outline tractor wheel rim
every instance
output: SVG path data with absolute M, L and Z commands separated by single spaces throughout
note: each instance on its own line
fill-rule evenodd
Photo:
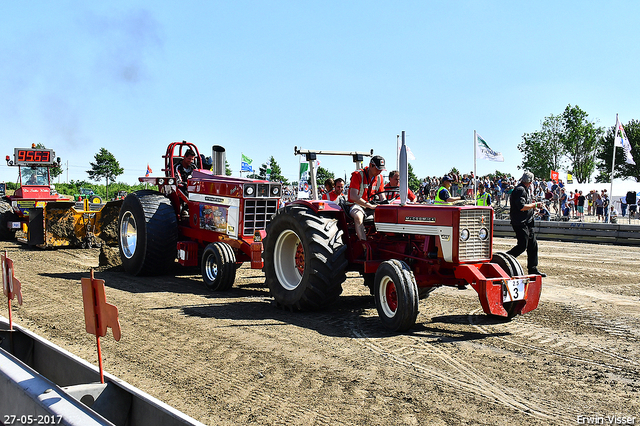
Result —
M 205 264 L 205 273 L 209 281 L 214 282 L 218 276 L 218 265 L 214 255 L 211 255 L 207 257 Z
M 136 221 L 133 215 L 130 211 L 127 211 L 122 218 L 120 229 L 120 243 L 123 254 L 128 259 L 132 258 L 135 253 L 137 245 L 137 226 Z
M 397 296 L 396 287 L 393 281 L 388 277 L 384 277 L 381 283 L 379 292 L 380 292 L 381 307 L 387 317 L 391 318 L 396 314 L 398 306 L 398 300 Z
M 303 246 L 299 236 L 293 231 L 287 230 L 279 234 L 275 244 L 273 256 L 275 272 L 276 276 L 282 287 L 288 290 L 293 290 L 297 288 L 301 282 L 305 266 L 305 255 Z

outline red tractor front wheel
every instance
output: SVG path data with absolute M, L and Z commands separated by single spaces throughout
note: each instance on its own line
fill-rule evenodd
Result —
M 417 317 L 419 300 L 418 293 L 418 289 L 412 272 L 406 263 L 394 259 L 382 263 L 379 267 L 375 275 L 374 294 L 376 306 L 379 316 L 384 326 L 392 331 L 405 331 L 411 328 L 415 323 Z

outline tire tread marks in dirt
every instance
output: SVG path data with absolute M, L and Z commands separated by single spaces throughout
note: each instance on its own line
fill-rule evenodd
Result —
M 345 269 L 347 264 L 347 260 L 345 255 L 346 247 L 341 240 L 343 231 L 339 229 L 337 220 L 318 215 L 306 206 L 293 204 L 280 209 L 273 218 L 267 230 L 267 235 L 264 241 L 264 249 L 263 253 L 266 282 L 278 306 L 292 310 L 317 310 L 334 301 L 342 292 L 342 284 L 346 279 Z M 274 249 L 279 235 L 286 230 L 293 230 L 299 237 L 304 250 L 304 270 L 300 284 L 294 290 L 288 290 L 283 287 L 276 276 L 274 263 L 275 262 Z
M 136 220 L 138 229 L 137 244 L 134 255 L 129 260 L 122 256 L 123 264 L 126 270 L 133 275 L 157 275 L 166 272 L 173 264 L 176 257 L 178 233 L 177 228 L 177 217 L 169 199 L 160 193 L 152 190 L 142 190 L 129 194 L 124 201 L 120 213 L 119 224 L 121 223 L 124 212 L 131 211 Z
M 373 352 L 392 362 L 402 366 L 414 376 L 436 381 L 472 395 L 478 395 L 520 412 L 526 415 L 542 419 L 553 419 L 567 413 L 550 405 L 544 404 L 539 405 L 530 400 L 529 395 L 519 395 L 515 389 L 500 383 L 490 377 L 490 373 L 483 373 L 471 365 L 445 350 L 438 347 L 441 343 L 426 342 L 423 336 L 407 334 L 398 337 L 402 340 L 403 344 L 397 339 L 393 341 L 369 337 L 367 330 L 358 322 L 352 326 L 351 331 L 357 341 Z

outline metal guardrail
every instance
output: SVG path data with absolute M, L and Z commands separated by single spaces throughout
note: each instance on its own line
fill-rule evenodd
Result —
M 11 332 L 7 319 L 0 315 L 0 414 L 16 414 L 8 417 L 12 424 L 59 424 L 75 426 L 99 425 L 122 426 L 206 426 L 196 420 L 112 375 L 105 373 L 105 384 L 99 383 L 99 371 L 97 367 L 61 348 L 47 340 L 15 324 Z
M 541 239 L 578 242 L 601 243 L 624 245 L 640 245 L 640 226 L 621 223 L 612 224 L 602 223 L 567 221 L 535 221 L 535 228 L 536 238 Z M 516 237 L 509 220 L 496 219 L 494 222 L 494 236 L 501 237 Z

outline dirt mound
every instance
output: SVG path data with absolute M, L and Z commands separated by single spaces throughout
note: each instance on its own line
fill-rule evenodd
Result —
M 118 247 L 113 247 L 105 245 L 102 245 L 100 249 L 99 260 L 99 267 L 117 267 L 122 265 L 122 264 Z
M 104 206 L 100 212 L 100 231 L 98 238 L 106 244 L 111 245 L 117 245 L 118 239 L 118 220 L 121 203 L 113 202 L 115 203 L 109 203 Z

